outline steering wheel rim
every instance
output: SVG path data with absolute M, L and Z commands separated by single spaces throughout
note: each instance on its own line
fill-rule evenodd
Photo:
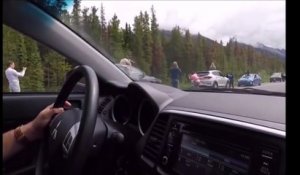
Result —
M 92 146 L 93 135 L 96 123 L 99 92 L 99 88 L 97 76 L 91 67 L 86 65 L 82 65 L 74 68 L 65 82 L 58 95 L 54 104 L 54 107 L 63 107 L 64 103 L 67 99 L 69 95 L 78 81 L 84 76 L 86 80 L 86 86 L 84 104 L 82 109 L 82 113 L 79 128 L 72 150 L 68 156 L 68 158 L 63 174 L 70 174 L 75 175 L 80 174 L 84 164 L 88 156 L 89 150 L 88 148 Z M 46 161 L 45 154 L 47 150 L 46 147 L 47 141 L 50 135 L 47 132 L 42 142 L 38 156 L 36 171 L 37 175 L 43 174 L 43 166 Z

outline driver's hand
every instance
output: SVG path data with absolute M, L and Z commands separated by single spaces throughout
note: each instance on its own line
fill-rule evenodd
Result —
M 64 108 L 65 108 L 70 108 L 72 104 L 67 101 L 65 101 L 64 107 L 63 109 L 62 107 L 58 108 L 53 108 L 53 104 L 50 105 L 45 108 L 38 114 L 36 118 L 29 123 L 24 126 L 25 127 L 28 129 L 24 129 L 28 131 L 26 135 L 27 136 L 29 140 L 35 140 L 43 137 L 44 133 L 44 128 L 48 125 L 51 120 L 52 116 L 56 114 L 56 116 L 64 112 Z

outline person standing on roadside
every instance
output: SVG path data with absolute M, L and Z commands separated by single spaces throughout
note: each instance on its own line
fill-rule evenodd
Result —
M 176 88 L 180 87 L 179 86 L 179 79 L 181 74 L 181 70 L 178 65 L 176 61 L 174 61 L 170 70 L 171 80 L 171 85 Z
M 228 73 L 230 74 L 227 74 L 227 78 L 229 79 L 229 86 L 227 87 L 232 88 L 234 88 L 234 77 L 232 73 Z
M 9 84 L 9 88 L 10 92 L 21 92 L 21 90 L 19 82 L 19 77 L 24 77 L 25 73 L 27 68 L 25 67 L 22 68 L 24 69 L 20 72 L 17 72 L 15 69 L 15 63 L 13 61 L 9 61 L 8 64 L 8 68 L 5 70 L 5 74 Z

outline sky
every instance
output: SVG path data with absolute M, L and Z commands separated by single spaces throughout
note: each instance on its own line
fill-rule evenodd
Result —
M 242 1 L 205 1 L 201 0 L 195 1 L 152 1 L 148 0 L 140 1 L 115 1 L 81 0 L 81 8 L 95 6 L 99 9 L 98 14 L 100 17 L 100 8 L 102 3 L 104 7 L 106 20 L 109 21 L 115 12 L 121 22 L 121 27 L 124 28 L 126 22 L 132 25 L 134 21 L 134 17 L 138 15 L 141 10 L 146 11 L 151 15 L 151 6 L 154 6 L 155 11 L 159 26 L 162 29 L 168 29 L 170 30 L 177 25 L 184 29 L 189 29 L 191 33 L 195 34 L 199 33 L 204 36 L 218 41 L 222 40 L 224 44 L 227 43 L 230 37 L 236 37 L 237 41 L 253 45 L 260 43 L 276 48 L 285 49 L 286 41 L 286 28 L 285 30 L 286 14 L 285 1 L 280 0 L 272 1 L 256 1 L 252 0 Z

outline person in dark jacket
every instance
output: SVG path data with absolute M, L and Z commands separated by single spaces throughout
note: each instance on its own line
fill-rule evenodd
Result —
M 170 70 L 171 80 L 171 85 L 176 88 L 178 88 L 179 84 L 179 79 L 181 74 L 181 70 L 178 65 L 176 61 L 174 61 Z
M 281 77 L 283 82 L 285 82 L 286 78 L 286 74 L 285 73 L 281 73 Z
M 227 77 L 229 80 L 229 88 L 234 88 L 234 77 L 232 73 L 228 73 L 227 76 Z

